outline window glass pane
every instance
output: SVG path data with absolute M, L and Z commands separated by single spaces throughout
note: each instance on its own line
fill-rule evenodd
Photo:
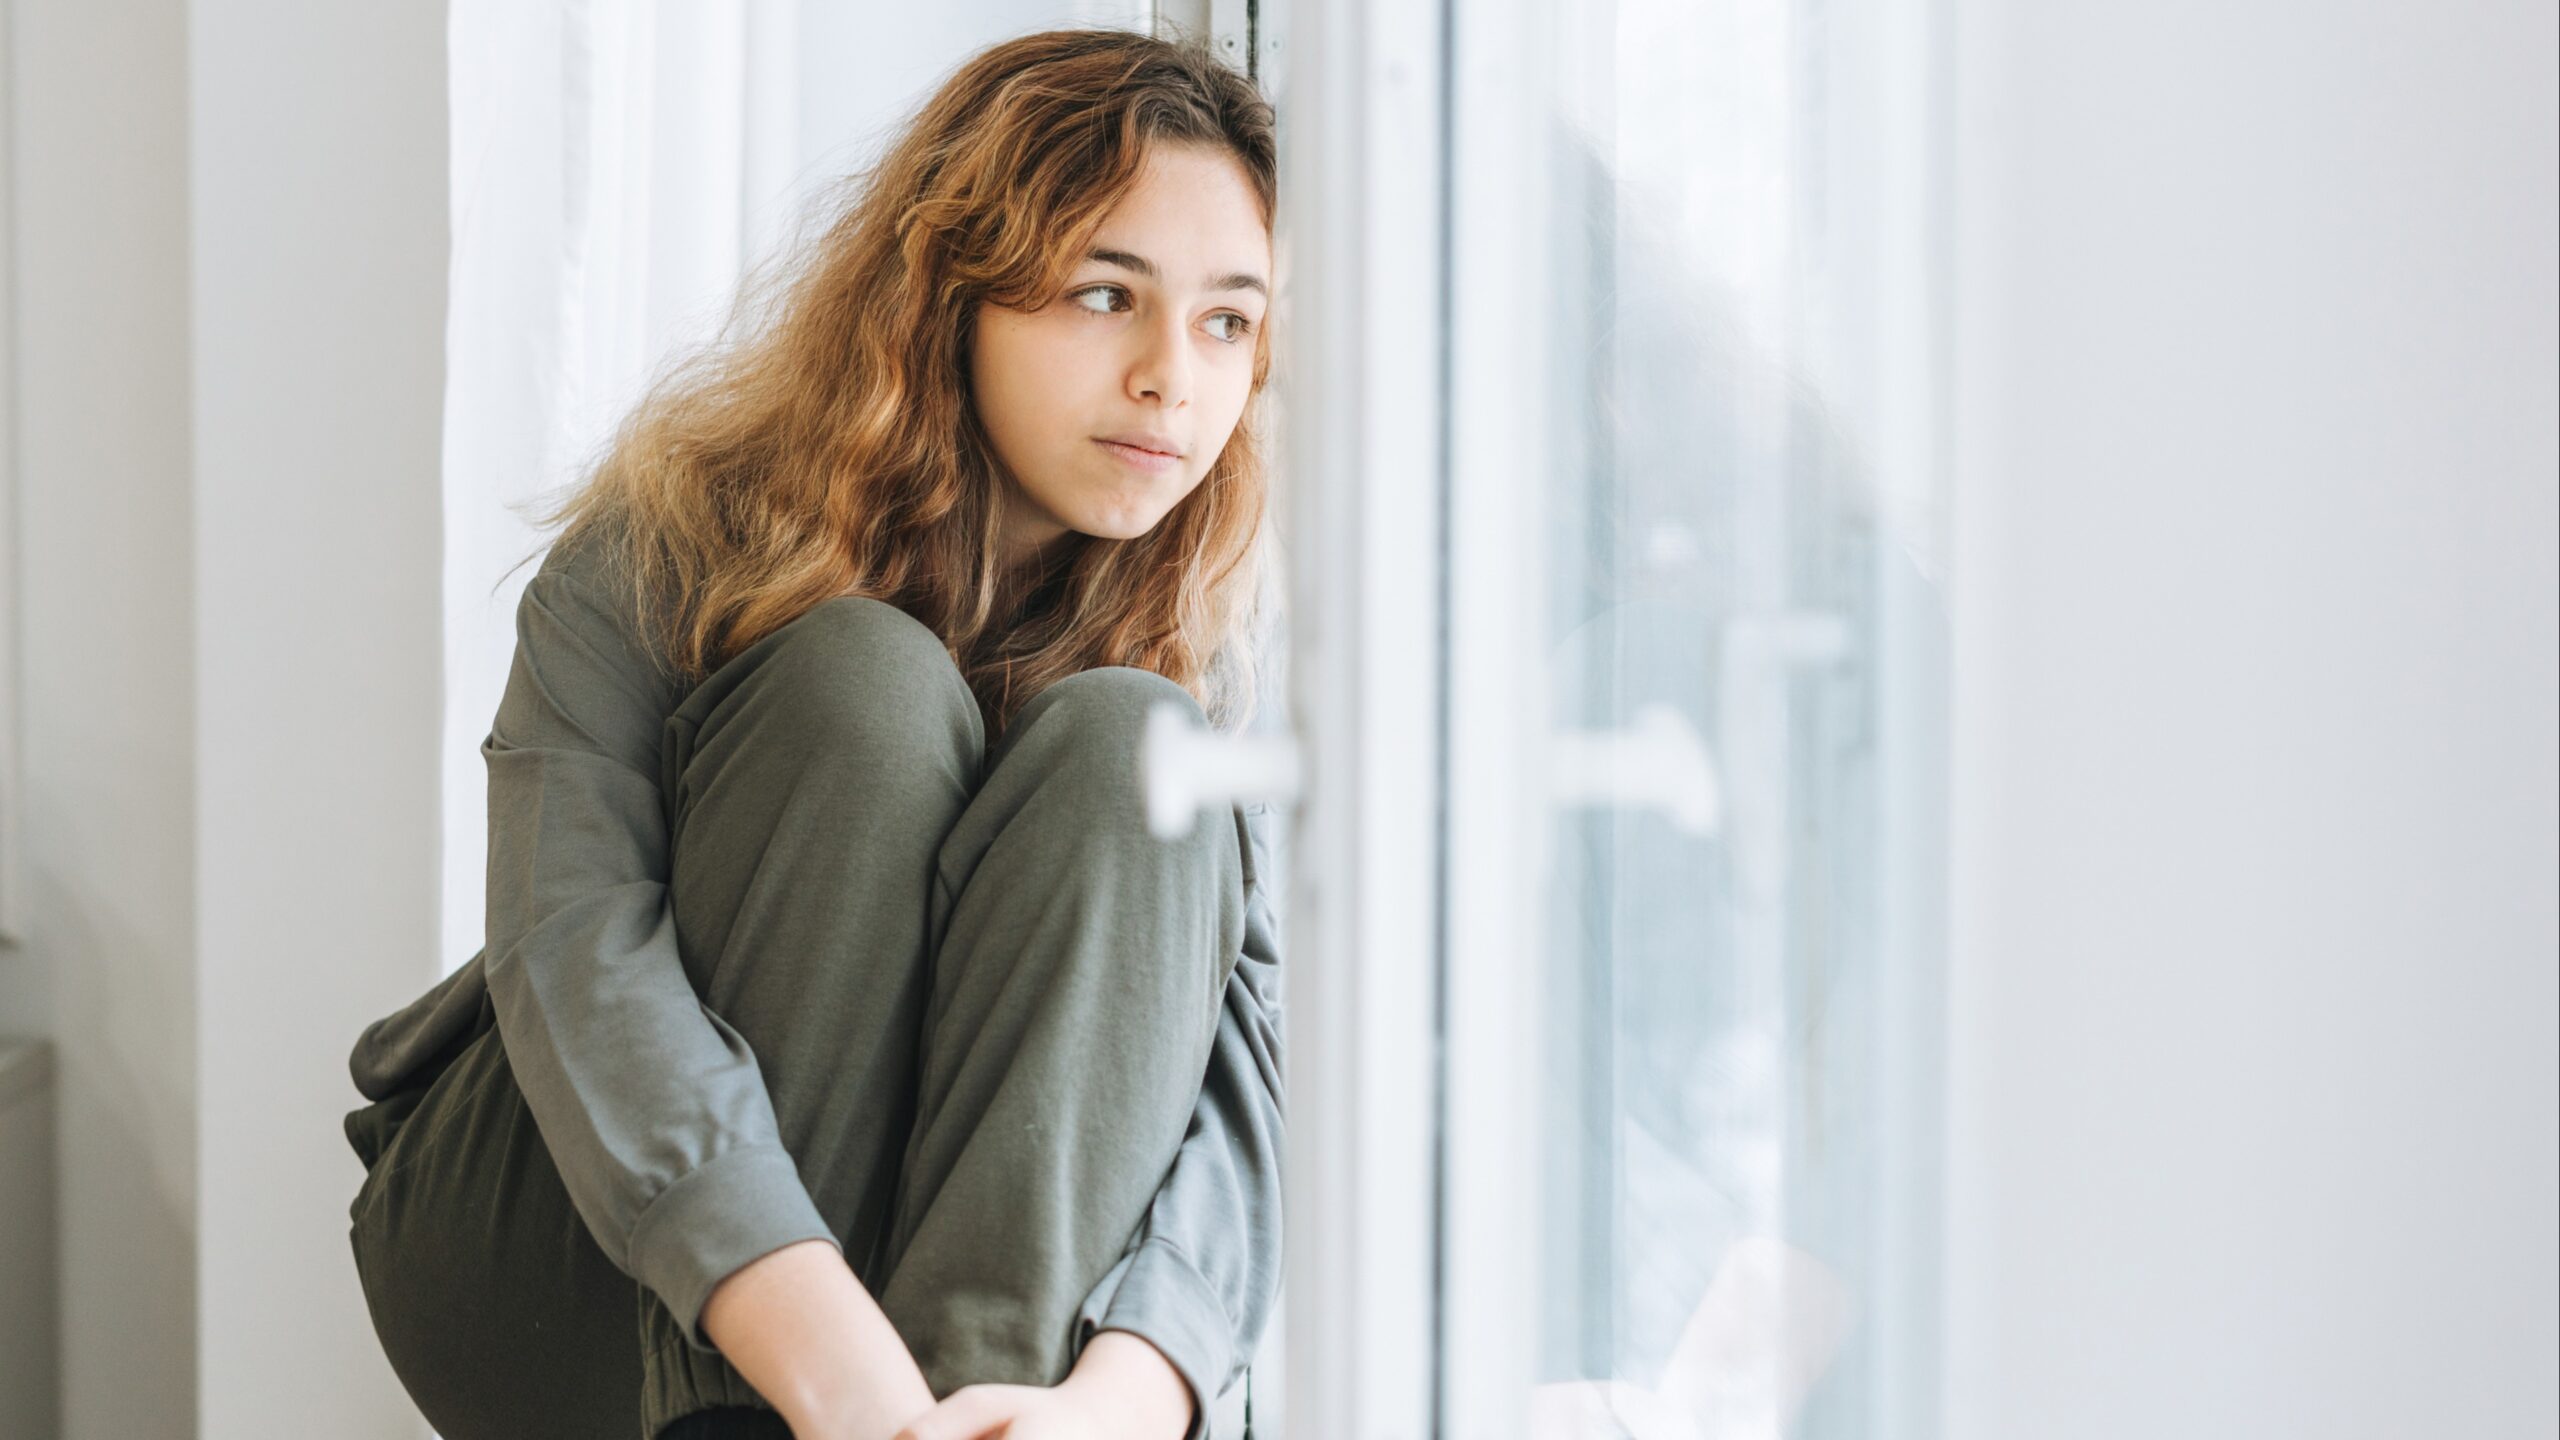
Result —
M 1928 1369 L 1910 1292 L 1925 1281 L 1923 1196 L 1934 1114 L 1925 1086 L 1936 1026 L 1929 893 L 1937 524 L 1933 266 L 1925 16 L 1896 0 L 1590 0 L 1570 7 L 1552 54 L 1552 129 L 1550 275 L 1522 281 L 1522 301 L 1550 306 L 1542 670 L 1564 768 L 1641 776 L 1630 792 L 1568 782 L 1547 838 L 1539 1266 L 1544 1382 L 1627 1381 L 1719 1436 L 1909 1434 L 1906 1390 Z

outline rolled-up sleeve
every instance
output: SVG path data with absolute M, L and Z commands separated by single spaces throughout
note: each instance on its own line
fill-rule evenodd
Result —
M 1203 1086 L 1184 1142 L 1131 1244 L 1079 1309 L 1078 1348 L 1100 1329 L 1125 1330 L 1145 1338 L 1162 1351 L 1189 1385 L 1197 1402 L 1190 1440 L 1206 1436 L 1212 1403 L 1242 1373 L 1259 1342 L 1280 1285 L 1283 1110 L 1280 939 L 1265 880 L 1272 874 L 1268 808 L 1256 805 L 1235 812 L 1246 869 L 1245 927 L 1237 963 L 1229 981 Z
M 760 1066 L 740 1033 L 701 1003 L 682 964 L 669 902 L 670 839 L 660 775 L 663 722 L 676 697 L 605 585 L 567 565 L 557 549 L 522 592 L 512 670 L 482 753 L 487 766 L 489 811 L 485 983 L 517 1082 L 579 1214 L 609 1260 L 663 1298 L 693 1346 L 714 1349 L 699 1325 L 703 1305 L 719 1280 L 762 1255 L 802 1239 L 841 1243 L 824 1222 L 783 1145 Z

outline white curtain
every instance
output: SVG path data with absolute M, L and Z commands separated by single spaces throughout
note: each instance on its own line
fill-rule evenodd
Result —
M 529 4 L 456 0 L 451 12 L 452 240 L 444 428 L 446 649 L 444 957 L 456 966 L 480 944 L 485 876 L 485 772 L 477 752 L 507 678 L 516 601 L 534 565 L 508 572 L 539 540 L 518 509 L 578 477 L 655 365 L 681 343 L 709 333 L 768 212 L 758 204 L 792 168 L 788 4 Z

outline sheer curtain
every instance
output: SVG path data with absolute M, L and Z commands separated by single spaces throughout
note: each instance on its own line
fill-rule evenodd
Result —
M 506 680 L 516 600 L 535 566 L 509 570 L 540 542 L 518 510 L 578 477 L 655 365 L 682 341 L 710 333 L 745 260 L 763 240 L 796 163 L 790 5 L 509 4 L 499 0 L 457 0 L 451 10 L 452 239 L 444 433 L 446 647 L 444 943 L 448 966 L 469 958 L 482 930 L 486 848 L 485 773 L 477 751 Z

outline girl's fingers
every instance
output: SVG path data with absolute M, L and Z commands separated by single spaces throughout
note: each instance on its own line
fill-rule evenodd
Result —
M 964 1386 L 896 1435 L 893 1440 L 980 1440 L 998 1434 L 1023 1410 L 1024 1397 L 1042 1393 L 1029 1387 L 997 1385 Z

